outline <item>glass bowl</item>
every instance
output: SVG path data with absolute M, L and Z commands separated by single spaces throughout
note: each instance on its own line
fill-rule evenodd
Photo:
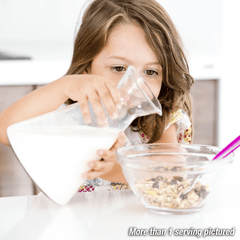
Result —
M 125 177 L 134 193 L 148 210 L 159 213 L 172 213 L 181 214 L 197 212 L 201 210 L 208 200 L 210 196 L 216 196 L 223 180 L 226 172 L 227 166 L 233 162 L 234 157 L 233 153 L 222 159 L 212 160 L 217 153 L 222 150 L 218 147 L 203 145 L 171 144 L 157 143 L 155 144 L 145 144 L 125 147 L 118 149 L 116 153 L 118 162 L 121 166 Z M 188 194 L 183 194 L 194 182 L 197 177 L 197 180 L 192 190 Z

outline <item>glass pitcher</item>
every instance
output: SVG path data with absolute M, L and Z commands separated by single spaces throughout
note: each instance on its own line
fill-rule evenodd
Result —
M 83 180 L 82 173 L 90 170 L 87 164 L 90 161 L 98 160 L 101 158 L 95 153 L 99 149 L 110 149 L 116 140 L 120 131 L 124 131 L 131 123 L 137 117 L 156 113 L 162 115 L 161 105 L 142 78 L 131 65 L 117 85 L 121 95 L 121 109 L 118 109 L 118 118 L 113 120 L 108 115 L 105 110 L 108 122 L 105 126 L 98 126 L 98 121 L 90 104 L 89 107 L 92 119 L 92 123 L 87 125 L 82 116 L 78 103 L 63 107 L 51 112 L 10 126 L 7 131 L 9 141 L 12 148 L 23 167 L 42 192 L 55 202 L 61 205 L 66 204 L 77 191 Z

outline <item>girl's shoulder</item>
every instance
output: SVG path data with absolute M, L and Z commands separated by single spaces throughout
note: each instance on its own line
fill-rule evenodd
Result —
M 191 122 L 189 117 L 185 111 L 181 109 L 177 109 L 176 111 L 172 111 L 170 114 L 169 121 L 165 128 L 165 130 L 169 128 L 174 123 L 177 127 L 177 138 L 179 143 L 191 143 L 192 139 L 192 131 Z M 144 143 L 148 143 L 149 139 L 143 132 L 139 131 L 140 132 L 134 132 L 129 126 L 125 132 L 125 133 L 127 137 L 125 146 L 142 144 Z
M 177 134 L 178 142 L 181 143 L 191 143 L 192 139 L 192 131 L 191 122 L 187 113 L 182 109 L 178 109 L 174 111 L 173 111 L 170 113 L 169 122 L 165 130 L 173 124 L 176 124 L 177 128 Z

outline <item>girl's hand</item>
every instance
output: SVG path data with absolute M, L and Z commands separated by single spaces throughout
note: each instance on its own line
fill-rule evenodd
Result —
M 120 132 L 118 138 L 115 143 L 110 150 L 98 150 L 97 153 L 103 160 L 95 161 L 90 161 L 88 164 L 88 166 L 92 168 L 92 170 L 83 174 L 83 178 L 89 179 L 93 179 L 99 177 L 104 174 L 110 171 L 117 162 L 116 161 L 116 156 L 115 151 L 119 148 L 123 147 L 125 143 L 125 134 L 122 132 Z
M 94 112 L 98 119 L 100 125 L 104 125 L 107 123 L 106 118 L 105 112 L 104 112 L 102 104 L 101 99 L 106 109 L 109 114 L 110 118 L 115 119 L 118 117 L 117 109 L 121 108 L 120 99 L 121 97 L 116 85 L 111 81 L 103 77 L 94 75 L 84 74 L 81 75 L 71 75 L 65 76 L 66 84 L 63 90 L 65 95 L 66 95 L 73 100 L 78 102 L 84 119 L 87 124 L 91 124 L 92 121 L 91 116 L 89 111 L 88 102 L 89 101 L 93 108 Z

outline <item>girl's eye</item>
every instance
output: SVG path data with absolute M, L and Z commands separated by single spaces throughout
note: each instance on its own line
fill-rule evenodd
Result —
M 158 75 L 158 72 L 154 70 L 147 70 L 145 71 L 144 72 L 144 73 L 150 76 Z
M 116 67 L 111 67 L 111 69 L 117 72 L 122 72 L 126 70 L 126 68 L 121 66 L 114 66 Z

